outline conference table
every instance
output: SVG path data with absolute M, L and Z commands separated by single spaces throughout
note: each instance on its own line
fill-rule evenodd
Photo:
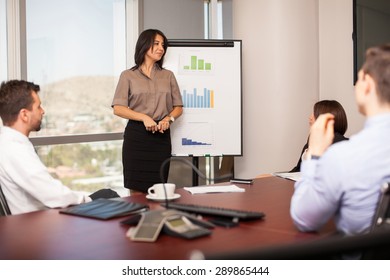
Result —
M 135 242 L 125 236 L 130 226 L 119 223 L 129 217 L 123 217 L 106 220 L 101 220 L 63 214 L 59 213 L 59 209 L 52 209 L 12 216 L 0 217 L 0 259 L 75 260 L 127 260 L 190 259 L 195 251 L 200 251 L 206 254 L 228 254 L 232 252 L 254 248 L 267 248 L 278 245 L 289 245 L 323 238 L 332 234 L 335 229 L 332 221 L 317 233 L 303 233 L 298 231 L 292 221 L 289 211 L 294 182 L 286 179 L 271 176 L 255 179 L 252 185 L 244 184 L 234 184 L 241 188 L 245 188 L 245 192 L 227 193 L 192 194 L 182 188 L 178 188 L 177 192 L 182 196 L 174 202 L 195 204 L 264 212 L 266 216 L 263 220 L 240 221 L 239 226 L 230 228 L 220 227 L 213 228 L 211 235 L 190 240 L 171 236 L 162 233 L 155 242 Z M 161 203 L 148 200 L 143 193 L 121 198 L 131 202 L 147 203 L 151 209 L 163 209 Z M 216 185 L 228 185 L 231 183 L 221 183 Z

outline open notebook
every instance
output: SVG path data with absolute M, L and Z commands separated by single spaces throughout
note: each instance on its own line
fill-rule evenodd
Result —
M 105 220 L 111 218 L 123 216 L 140 212 L 149 209 L 148 205 L 139 203 L 129 202 L 124 201 L 120 200 L 99 198 L 90 202 L 77 205 L 62 209 L 59 212 L 63 214 L 67 214 L 99 219 Z

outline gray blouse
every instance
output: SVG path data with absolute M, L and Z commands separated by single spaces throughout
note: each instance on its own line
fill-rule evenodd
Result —
M 155 64 L 151 72 L 151 78 L 144 75 L 140 69 L 131 70 L 129 69 L 122 72 L 119 79 L 113 100 L 112 106 L 119 105 L 125 106 L 137 112 L 146 114 L 155 120 L 159 120 L 165 117 L 172 111 L 174 106 L 183 106 L 183 104 L 178 84 L 174 75 L 170 70 L 162 69 L 157 65 Z

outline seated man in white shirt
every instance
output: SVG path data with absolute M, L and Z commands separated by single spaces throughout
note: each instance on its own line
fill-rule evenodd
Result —
M 91 201 L 91 197 L 95 198 L 104 197 L 108 198 L 113 197 L 119 197 L 116 193 L 110 190 L 101 190 L 89 196 L 84 193 L 73 191 L 51 176 L 46 168 L 36 153 L 33 146 L 28 137 L 31 131 L 39 131 L 44 113 L 38 93 L 40 89 L 39 86 L 27 81 L 17 80 L 13 80 L 8 82 L 3 82 L 0 87 L 0 114 L 3 124 L 0 128 L 0 184 L 7 201 L 12 214 L 18 214 L 51 208 L 60 208 Z
M 390 181 L 390 43 L 384 46 L 369 48 L 366 53 L 366 60 L 358 74 L 358 80 L 355 86 L 355 96 L 359 111 L 367 118 L 363 130 L 351 137 L 349 141 L 344 141 L 331 145 L 334 135 L 334 115 L 328 114 L 320 115 L 311 128 L 308 151 L 306 159 L 302 161 L 301 178 L 295 185 L 295 190 L 291 203 L 291 215 L 297 227 L 303 231 L 316 231 L 333 217 L 338 231 L 347 235 L 354 235 L 368 232 L 373 220 L 380 193 L 380 189 L 383 184 Z

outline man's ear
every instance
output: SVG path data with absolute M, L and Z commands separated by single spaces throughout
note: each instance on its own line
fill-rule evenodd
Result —
M 371 94 L 375 94 L 376 92 L 376 84 L 373 78 L 368 74 L 363 74 L 366 76 L 364 77 L 366 84 L 365 93 L 366 95 Z
M 19 114 L 19 118 L 24 122 L 28 122 L 29 118 L 28 110 L 24 108 L 20 110 Z

